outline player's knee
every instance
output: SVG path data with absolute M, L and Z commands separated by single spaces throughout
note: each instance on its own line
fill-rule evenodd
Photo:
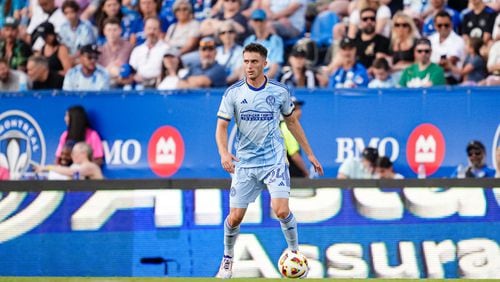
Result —
M 229 215 L 228 222 L 231 227 L 235 227 L 241 224 L 241 223 L 243 219 L 243 215 L 241 215 L 237 213 L 233 213 Z
M 276 215 L 279 219 L 284 219 L 289 215 L 290 211 L 289 209 L 285 207 L 286 208 L 278 208 L 274 210 L 274 211 Z

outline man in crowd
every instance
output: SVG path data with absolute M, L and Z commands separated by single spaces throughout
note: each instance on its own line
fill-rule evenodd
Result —
M 364 65 L 367 69 L 371 67 L 375 58 L 386 56 L 390 52 L 388 51 L 389 43 L 389 39 L 379 34 L 377 34 L 375 29 L 376 23 L 376 10 L 368 7 L 361 10 L 360 13 L 360 20 L 359 29 L 360 31 L 354 41 L 355 46 L 356 44 L 356 54 L 359 62 Z
M 162 66 L 163 56 L 168 46 L 160 37 L 161 35 L 160 22 L 158 18 L 155 17 L 145 18 L 144 30 L 146 41 L 133 49 L 130 58 L 129 63 L 136 72 L 133 78 L 134 78 L 135 82 L 145 88 L 154 88 L 155 86 L 156 78 L 160 75 Z
M 465 178 L 487 178 L 495 176 L 495 170 L 487 166 L 486 161 L 486 148 L 481 142 L 476 140 L 472 140 L 467 144 L 466 151 L 468 158 L 469 165 L 466 168 L 460 165 L 452 176 L 452 177 Z
M 463 39 L 453 31 L 453 24 L 451 16 L 445 11 L 442 11 L 435 15 L 434 20 L 435 28 L 437 31 L 429 37 L 432 49 L 431 62 L 438 64 L 445 70 L 445 75 L 447 84 L 458 84 L 460 77 L 458 76 L 453 76 L 450 70 L 450 65 L 456 66 L 460 65 L 464 62 L 465 54 L 465 45 Z
M 276 34 L 272 34 L 268 26 L 267 16 L 265 11 L 261 9 L 257 9 L 252 12 L 251 16 L 250 25 L 254 29 L 254 34 L 246 38 L 243 45 L 245 46 L 251 43 L 258 43 L 264 46 L 269 52 L 267 59 L 268 61 L 267 65 L 264 70 L 268 78 L 275 79 L 281 71 L 281 67 L 284 62 L 284 46 L 282 38 Z
M 339 168 L 337 177 L 340 179 L 369 179 L 376 178 L 375 163 L 379 156 L 377 148 L 368 147 L 363 150 L 360 158 L 351 157 L 346 159 Z
M 427 10 L 423 13 L 422 17 L 424 18 L 423 27 L 422 26 L 424 36 L 428 36 L 433 34 L 434 32 L 438 31 L 436 28 L 435 18 L 437 14 L 444 11 L 444 12 L 448 13 L 453 24 L 452 28 L 457 32 L 460 25 L 460 14 L 455 10 L 447 6 L 447 0 L 430 0 L 429 6 Z
M 62 89 L 63 85 L 64 77 L 60 75 L 57 71 L 53 71 L 49 69 L 49 63 L 47 58 L 43 56 L 39 55 L 35 55 L 28 58 L 27 68 L 27 72 L 28 76 L 32 82 L 31 89 L 35 90 L 56 89 Z
M 463 39 L 467 42 L 470 37 L 477 37 L 482 38 L 483 42 L 488 43 L 492 38 L 492 34 L 494 26 L 496 16 L 496 12 L 491 8 L 485 5 L 484 0 L 469 0 L 469 5 L 468 5 L 471 9 L 463 15 L 462 25 L 461 27 Z
M 31 50 L 30 46 L 23 41 L 18 38 L 18 23 L 16 19 L 12 17 L 7 17 L 4 22 L 4 25 L 1 31 L 2 39 L 0 39 L 0 58 L 5 59 L 8 63 L 11 69 L 26 71 L 26 66 L 28 58 L 31 56 Z
M 216 44 L 214 38 L 210 37 L 204 37 L 199 44 L 199 50 L 200 62 L 195 64 L 190 68 L 186 77 L 180 79 L 177 85 L 178 88 L 195 88 L 218 87 L 226 86 L 226 73 L 224 67 L 217 63 L 215 59 L 216 57 Z
M 90 44 L 96 44 L 96 36 L 94 30 L 94 28 L 90 22 L 82 20 L 79 17 L 80 5 L 79 7 L 78 3 L 72 0 L 66 0 L 63 4 L 61 8 L 67 20 L 66 22 L 62 24 L 61 29 L 59 35 L 61 39 L 61 43 L 65 44 L 68 48 L 71 55 L 73 56 L 77 55 L 79 47 Z
M 367 70 L 363 65 L 356 60 L 356 46 L 353 40 L 345 36 L 340 43 L 340 49 L 336 55 L 334 66 L 335 71 L 329 78 L 329 87 L 338 88 L 344 88 L 367 87 L 369 80 Z
M 96 44 L 90 45 L 86 45 L 80 48 L 80 64 L 70 69 L 66 75 L 64 80 L 63 89 L 71 91 L 86 90 L 97 91 L 110 89 L 110 78 L 105 68 L 97 64 L 97 61 L 100 53 Z
M 431 54 L 432 50 L 430 41 L 425 38 L 417 39 L 415 50 L 414 51 L 415 63 L 406 68 L 401 76 L 399 84 L 403 87 L 417 88 L 420 87 L 428 87 L 447 84 L 446 82 L 443 69 L 438 65 L 430 61 Z
M 15 70 L 11 70 L 6 60 L 0 57 L 0 91 L 14 91 L 27 90 L 27 83 L 28 79 L 25 73 Z

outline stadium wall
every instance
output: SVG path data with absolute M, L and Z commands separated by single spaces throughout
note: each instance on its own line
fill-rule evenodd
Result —
M 219 188 L 184 190 L 176 189 L 80 192 L 48 191 L 37 193 L 0 191 L 0 276 L 213 276 L 217 269 L 222 251 L 222 223 L 228 210 L 228 192 Z M 313 190 L 294 190 L 290 203 L 299 222 L 301 249 L 311 260 L 311 277 L 474 278 L 500 278 L 500 189 L 471 188 L 431 189 L 388 189 L 362 188 L 346 189 L 326 187 Z M 27 95 L 7 94 L 0 97 L 0 139 L 2 151 L 13 138 L 29 152 L 33 162 L 51 163 L 60 133 L 64 130 L 63 113 L 69 105 L 82 104 L 87 108 L 107 147 L 105 174 L 112 178 L 190 177 L 205 178 L 227 177 L 221 169 L 213 139 L 217 108 L 222 91 L 187 93 L 131 93 L 127 92 L 93 93 L 31 93 Z M 398 169 L 411 178 L 417 159 L 426 165 L 428 174 L 434 176 L 449 176 L 455 164 L 465 160 L 465 144 L 472 138 L 482 140 L 489 149 L 498 146 L 500 100 L 496 97 L 499 89 L 472 88 L 444 89 L 429 90 L 341 91 L 296 92 L 297 96 L 305 101 L 303 123 L 311 141 L 329 176 L 335 175 L 339 159 L 358 152 L 363 145 L 372 144 L 395 160 Z M 279 277 L 275 263 L 286 245 L 269 205 L 269 196 L 265 191 L 248 212 L 236 248 L 235 274 L 248 277 Z M 158 154 L 170 161 L 153 162 Z

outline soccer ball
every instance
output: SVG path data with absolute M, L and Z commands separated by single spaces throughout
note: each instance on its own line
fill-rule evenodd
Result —
M 281 274 L 285 277 L 290 278 L 305 278 L 309 270 L 308 262 L 306 257 L 298 251 L 297 252 L 286 250 L 281 256 L 278 262 L 278 269 Z

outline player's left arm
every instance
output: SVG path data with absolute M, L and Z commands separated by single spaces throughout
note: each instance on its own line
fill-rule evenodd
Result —
M 323 175 L 323 170 L 322 166 L 315 156 L 311 147 L 308 141 L 304 131 L 295 113 L 293 111 L 292 114 L 284 117 L 286 123 L 288 128 L 297 141 L 300 145 L 304 151 L 312 165 L 314 166 L 315 170 L 319 175 Z

